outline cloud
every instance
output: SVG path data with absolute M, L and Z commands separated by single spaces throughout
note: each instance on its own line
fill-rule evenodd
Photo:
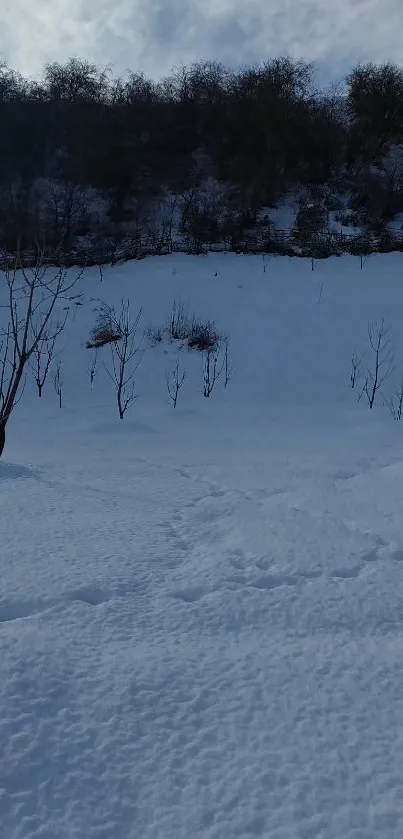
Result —
M 330 79 L 341 77 L 345 71 L 360 60 L 393 61 L 403 64 L 402 0 L 262 0 L 135 0 L 5 0 L 0 9 L 0 56 L 26 75 L 39 75 L 46 61 L 63 61 L 72 55 L 83 57 L 103 66 L 110 65 L 117 74 L 129 69 L 140 70 L 155 78 L 167 73 L 174 66 L 200 59 L 213 58 L 231 65 L 262 60 L 272 55 L 287 54 L 316 62 L 321 72 Z

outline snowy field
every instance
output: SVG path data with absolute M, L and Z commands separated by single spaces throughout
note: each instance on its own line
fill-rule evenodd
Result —
M 65 405 L 60 411 L 51 382 L 39 401 L 31 380 L 10 424 L 0 472 L 0 839 L 398 839 L 403 836 L 403 424 L 393 421 L 381 398 L 372 412 L 350 387 L 350 355 L 368 352 L 367 322 L 383 317 L 390 326 L 397 371 L 384 390 L 390 392 L 403 373 L 403 256 L 391 255 L 370 257 L 361 272 L 358 258 L 348 257 L 317 263 L 295 259 L 267 259 L 265 272 L 261 257 L 224 256 L 155 258 L 105 270 L 102 285 L 97 268 L 88 271 L 79 284 L 84 298 L 61 341 Z M 90 390 L 90 352 L 84 347 L 95 319 L 94 297 L 113 304 L 129 295 L 133 312 L 143 306 L 142 329 L 157 328 L 167 321 L 175 297 L 202 318 L 212 318 L 229 339 L 233 376 L 226 390 L 220 381 L 209 399 L 203 398 L 201 356 L 165 342 L 152 347 L 147 340 L 138 376 L 139 398 L 121 422 L 117 416 L 114 390 L 101 366 Z M 178 354 L 187 376 L 175 411 L 169 403 L 164 379 Z

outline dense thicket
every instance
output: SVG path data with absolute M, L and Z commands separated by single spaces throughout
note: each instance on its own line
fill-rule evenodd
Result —
M 28 81 L 4 65 L 0 65 L 0 231 L 5 242 L 27 244 L 40 233 L 48 240 L 69 245 L 76 236 L 118 236 L 150 222 L 150 209 L 161 196 L 182 196 L 176 208 L 183 235 L 192 236 L 194 247 L 202 237 L 236 236 L 238 228 L 254 224 L 261 208 L 275 205 L 287 191 L 303 185 L 319 194 L 322 187 L 351 191 L 353 210 L 365 224 L 382 226 L 403 208 L 403 166 L 398 144 L 403 144 L 403 69 L 391 64 L 358 66 L 349 73 L 340 92 L 316 90 L 312 65 L 282 57 L 234 72 L 213 61 L 180 68 L 158 83 L 134 73 L 121 80 L 85 61 L 70 59 L 64 66 L 56 63 L 46 66 L 41 81 Z M 208 181 L 216 187 L 203 192 L 200 187 Z

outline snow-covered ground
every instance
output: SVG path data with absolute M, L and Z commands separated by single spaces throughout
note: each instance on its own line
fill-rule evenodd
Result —
M 94 268 L 80 281 L 84 299 L 61 342 L 65 405 L 60 411 L 50 382 L 41 401 L 30 382 L 9 426 L 7 444 L 0 465 L 0 834 L 3 839 L 387 839 L 403 837 L 403 425 L 393 422 L 381 399 L 372 413 L 349 387 L 351 353 L 366 353 L 368 321 L 383 318 L 392 329 L 397 381 L 403 369 L 403 258 L 394 254 L 369 258 L 361 272 L 359 260 L 349 257 L 317 263 L 312 273 L 310 261 L 233 256 L 155 258 L 105 270 L 103 284 Z M 201 356 L 168 344 L 148 345 L 137 377 L 140 396 L 122 422 L 117 417 L 113 388 L 101 366 L 91 391 L 89 378 L 90 352 L 84 347 L 95 318 L 93 297 L 114 303 L 129 294 L 133 312 L 142 305 L 144 329 L 165 323 L 175 297 L 201 317 L 212 318 L 229 337 L 233 376 L 226 391 L 220 382 L 209 400 L 202 397 Z M 187 377 L 175 411 L 168 403 L 164 378 L 178 354 Z

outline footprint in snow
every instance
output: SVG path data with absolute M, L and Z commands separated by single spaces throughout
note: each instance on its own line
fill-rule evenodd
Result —
M 208 595 L 208 590 L 201 586 L 196 586 L 187 588 L 173 592 L 171 592 L 170 596 L 175 599 L 181 600 L 186 603 L 192 603 L 200 601 L 207 593 Z
M 297 576 L 287 575 L 265 575 L 249 583 L 249 585 L 255 588 L 263 590 L 272 590 L 284 586 L 296 586 L 299 581 Z

